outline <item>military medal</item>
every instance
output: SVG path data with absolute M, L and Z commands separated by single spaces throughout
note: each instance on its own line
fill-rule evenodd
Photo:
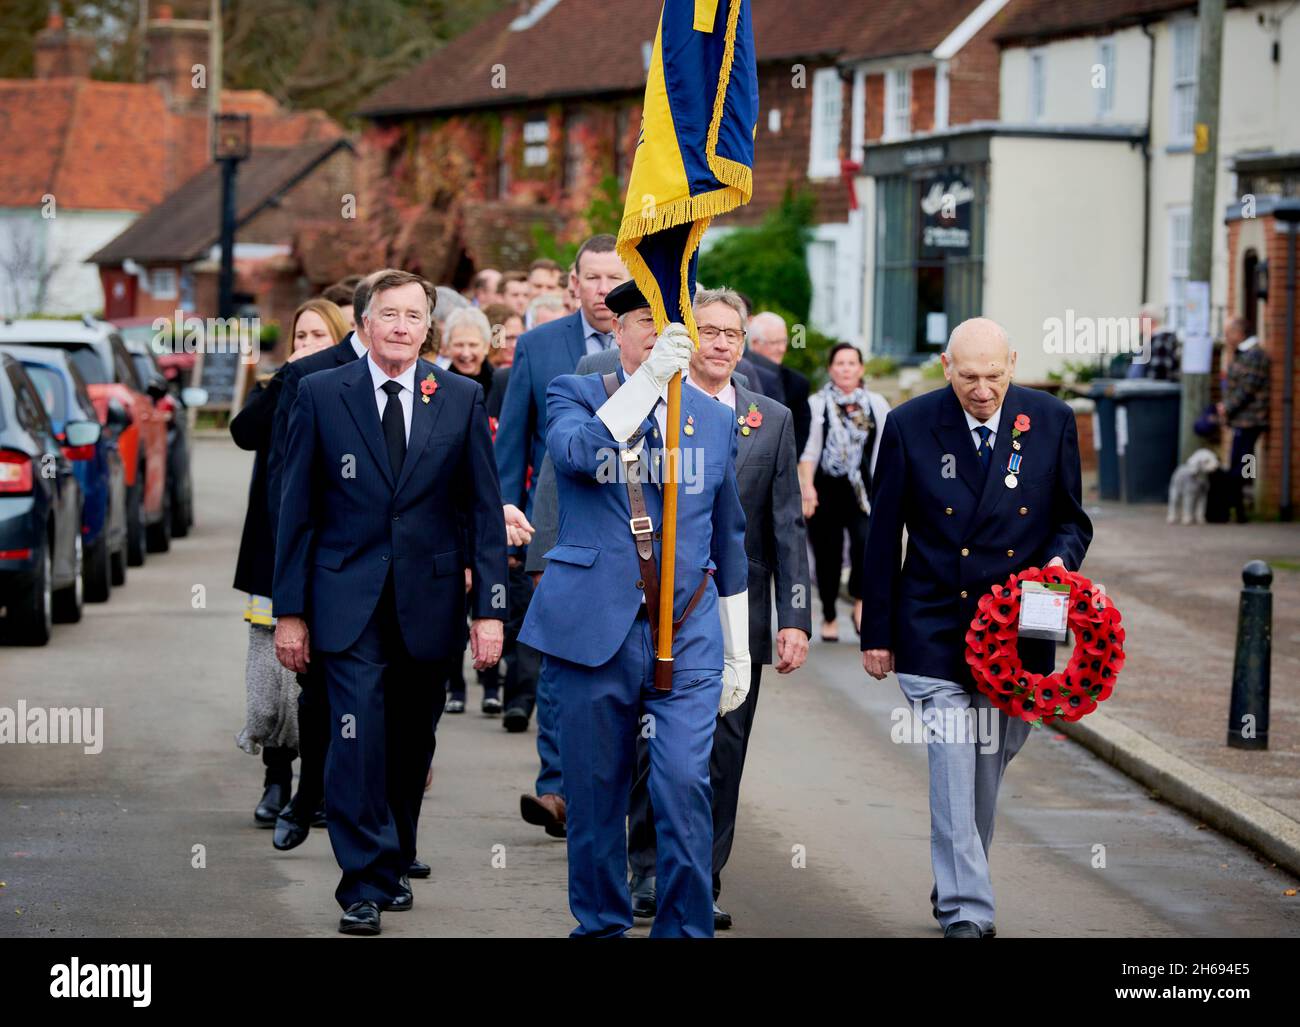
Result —
M 693 422 L 693 415 L 688 415 L 685 426 L 683 428 L 683 433 L 689 436 L 694 434 L 695 430 Z
M 1009 488 L 1013 489 L 1017 487 L 1022 457 L 1020 453 L 1013 453 L 1010 458 L 1007 470 L 1008 472 L 1004 479 L 1004 484 Z

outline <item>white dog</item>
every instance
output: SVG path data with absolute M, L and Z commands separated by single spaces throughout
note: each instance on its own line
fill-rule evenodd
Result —
M 1174 525 L 1181 505 L 1181 521 L 1182 525 L 1204 524 L 1209 488 L 1209 475 L 1220 468 L 1219 459 L 1210 449 L 1202 448 L 1194 452 L 1187 461 L 1176 469 L 1169 483 L 1167 523 Z

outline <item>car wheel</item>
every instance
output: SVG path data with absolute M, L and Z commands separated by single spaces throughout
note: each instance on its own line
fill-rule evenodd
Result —
M 127 563 L 131 566 L 142 566 L 145 562 L 147 550 L 143 514 L 143 469 L 137 476 L 137 483 L 128 490 L 127 499 Z
M 109 549 L 107 534 L 107 524 L 101 531 L 99 541 L 86 552 L 85 585 L 85 600 L 91 602 L 103 602 L 109 599 L 113 580 L 112 559 Z
M 146 543 L 148 551 L 154 553 L 160 553 L 167 552 L 170 547 L 172 520 L 172 506 L 170 490 L 166 490 L 164 494 L 164 507 L 158 521 L 146 528 Z
M 75 623 L 81 620 L 84 606 L 84 548 L 79 529 L 74 542 L 74 577 L 71 583 L 53 594 L 53 621 L 60 623 Z
M 113 587 L 120 587 L 126 585 L 127 575 L 127 546 L 125 541 L 120 549 L 112 552 L 110 557 L 111 583 Z
M 192 503 L 189 498 L 180 495 L 187 490 L 178 484 L 177 495 L 172 497 L 171 532 L 171 538 L 182 538 L 186 537 L 193 522 L 192 509 Z
M 48 543 L 26 594 L 17 596 L 10 605 L 6 619 L 0 622 L 3 626 L 6 641 L 19 645 L 42 646 L 48 643 L 52 634 L 52 554 Z

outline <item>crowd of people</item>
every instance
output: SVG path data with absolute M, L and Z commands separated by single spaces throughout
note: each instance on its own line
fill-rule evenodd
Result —
M 247 594 L 247 721 L 237 743 L 265 763 L 264 791 L 253 816 L 279 850 L 294 849 L 324 825 L 342 872 L 337 892 L 343 933 L 379 934 L 381 913 L 412 908 L 411 880 L 432 874 L 416 852 L 417 825 L 442 715 L 466 712 L 465 649 L 482 691 L 480 710 L 519 735 L 535 720 L 539 775 L 519 802 L 522 819 L 567 842 L 570 904 L 578 936 L 621 936 L 637 918 L 652 918 L 654 936 L 707 936 L 732 924 L 718 902 L 735 829 L 741 779 L 765 664 L 787 675 L 809 654 L 813 572 L 821 599 L 821 640 L 835 642 L 844 564 L 866 671 L 877 678 L 896 670 L 909 698 L 949 706 L 980 704 L 953 661 L 982 583 L 1036 558 L 1078 568 L 1091 533 L 1078 502 L 1078 450 L 1058 401 L 1009 385 L 1015 357 L 1001 328 L 980 318 L 956 329 L 945 355 L 945 405 L 916 420 L 914 434 L 969 421 L 958 487 L 908 465 L 922 445 L 892 430 L 896 412 L 866 383 L 861 352 L 847 343 L 832 347 L 821 389 L 784 364 L 789 326 L 730 288 L 698 289 L 693 306 L 699 348 L 680 323 L 662 330 L 607 234 L 583 242 L 568 272 L 544 259 L 524 271 L 481 270 L 465 294 L 393 268 L 343 280 L 294 312 L 284 365 L 260 377 L 230 427 L 238 446 L 256 453 L 234 587 Z M 992 898 L 985 864 L 993 804 L 1010 749 L 993 770 L 959 757 L 934 795 L 935 918 L 952 938 L 992 933 Z M 658 647 L 668 381 L 682 378 L 677 536 L 671 660 Z M 1023 445 L 997 424 L 1007 395 L 1032 412 L 1046 447 L 1020 495 L 988 469 Z M 1007 503 L 1022 553 L 968 560 L 967 535 L 998 535 L 988 508 Z M 900 593 L 916 606 L 909 619 L 892 615 Z M 900 568 L 903 531 L 910 535 L 908 562 Z M 928 567 L 909 554 L 929 545 Z

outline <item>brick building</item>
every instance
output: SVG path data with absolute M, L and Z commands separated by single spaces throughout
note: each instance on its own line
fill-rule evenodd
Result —
M 640 0 L 526 0 L 489 17 L 420 66 L 374 93 L 358 110 L 367 121 L 360 149 L 358 193 L 377 221 L 370 244 L 389 259 L 415 258 L 425 275 L 462 285 L 477 266 L 502 266 L 502 247 L 517 267 L 529 254 L 532 222 L 570 239 L 583 232 L 582 215 L 602 177 L 613 175 L 624 186 L 640 124 L 640 104 L 660 5 Z M 814 279 L 813 320 L 817 327 L 844 338 L 861 339 L 862 215 L 852 200 L 852 160 L 860 160 L 877 107 L 866 99 L 871 88 L 885 94 L 888 72 L 896 84 L 909 74 L 916 83 L 907 103 L 917 109 L 918 126 L 937 117 L 978 118 L 996 113 L 996 50 L 983 35 L 973 41 L 953 34 L 973 17 L 982 25 L 1005 3 L 973 0 L 879 0 L 868 5 L 812 0 L 793 7 L 783 0 L 752 0 L 760 95 L 754 201 L 717 222 L 712 234 L 757 221 L 791 186 L 810 190 L 817 201 L 817 224 L 808 256 Z M 422 249 L 418 254 L 385 241 L 416 221 L 429 230 L 408 234 Z M 503 232 L 484 232 L 482 224 L 503 223 Z
M 236 182 L 235 301 L 239 313 L 286 324 L 296 306 L 330 280 L 311 280 L 300 254 L 300 239 L 340 220 L 340 200 L 352 192 L 353 146 L 343 138 L 286 147 L 259 147 L 240 165 Z M 106 299 L 106 319 L 171 317 L 177 309 L 203 317 L 216 316 L 221 206 L 221 168 L 212 163 L 88 259 L 99 267 Z
M 86 259 L 209 164 L 207 89 L 195 84 L 193 66 L 208 64 L 208 22 L 174 19 L 167 5 L 158 5 L 146 29 L 145 82 L 109 82 L 90 79 L 91 41 L 68 31 L 56 12 L 35 40 L 35 78 L 0 80 L 0 125 L 4 125 L 5 155 L 0 162 L 0 315 L 21 316 L 35 312 L 61 314 L 95 312 L 106 305 L 97 268 Z M 342 129 L 321 111 L 289 112 L 261 91 L 222 90 L 222 110 L 250 114 L 254 147 L 285 147 L 342 137 Z M 145 278 L 137 286 L 147 292 L 151 284 Z

